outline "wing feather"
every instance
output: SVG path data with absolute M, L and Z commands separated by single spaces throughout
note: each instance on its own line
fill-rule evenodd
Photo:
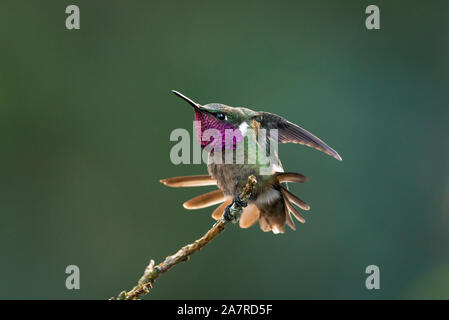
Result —
M 278 143 L 294 143 L 306 145 L 316 149 L 322 151 L 340 161 L 342 161 L 341 156 L 333 149 L 320 139 L 311 133 L 293 123 L 278 115 L 266 112 L 260 112 L 258 116 L 260 119 L 263 128 L 270 129 L 278 129 Z

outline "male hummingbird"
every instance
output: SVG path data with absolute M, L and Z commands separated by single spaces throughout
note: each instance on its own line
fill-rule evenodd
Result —
M 169 187 L 181 187 L 217 185 L 219 189 L 199 196 L 184 203 L 184 207 L 188 209 L 199 209 L 222 203 L 212 212 L 212 217 L 217 220 L 221 218 L 225 210 L 238 196 L 242 191 L 250 175 L 255 175 L 257 183 L 251 194 L 250 198 L 239 219 L 239 223 L 242 228 L 248 228 L 258 221 L 263 231 L 272 231 L 276 234 L 283 233 L 285 224 L 289 225 L 291 229 L 296 230 L 291 214 L 299 221 L 305 223 L 304 219 L 294 205 L 304 210 L 310 210 L 309 206 L 302 200 L 288 191 L 287 182 L 305 182 L 307 178 L 300 173 L 284 172 L 282 165 L 277 154 L 271 155 L 271 160 L 268 164 L 265 157 L 258 154 L 256 161 L 249 163 L 218 161 L 212 159 L 215 148 L 210 148 L 208 167 L 209 175 L 185 176 L 164 179 L 160 181 Z M 215 146 L 233 150 L 233 160 L 236 159 L 236 144 L 243 143 L 244 156 L 253 155 L 262 145 L 266 148 L 270 139 L 276 139 L 278 143 L 293 143 L 306 145 L 322 151 L 340 161 L 342 160 L 339 154 L 320 139 L 304 129 L 278 115 L 266 112 L 260 112 L 241 107 L 232 107 L 217 103 L 201 105 L 191 99 L 176 91 L 171 92 L 188 102 L 194 109 L 196 123 L 196 136 L 202 148 L 210 147 L 215 142 Z M 214 129 L 223 137 L 221 145 L 213 138 L 206 140 L 202 138 L 207 129 Z M 262 130 L 277 129 L 277 137 L 269 135 L 259 140 Z M 232 129 L 236 134 L 229 142 L 225 133 Z M 261 174 L 261 168 L 266 170 Z M 225 159 L 223 151 L 222 159 Z

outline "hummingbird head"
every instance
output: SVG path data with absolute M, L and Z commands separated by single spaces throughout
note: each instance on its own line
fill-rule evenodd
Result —
M 221 136 L 221 145 L 222 149 L 227 149 L 231 148 L 235 149 L 237 144 L 243 140 L 246 132 L 247 126 L 246 120 L 247 116 L 242 108 L 236 108 L 217 103 L 212 103 L 204 105 L 200 105 L 191 99 L 176 91 L 172 90 L 173 93 L 189 103 L 194 108 L 195 116 L 195 125 L 196 137 L 202 148 L 208 145 L 218 146 L 219 142 L 212 137 L 204 142 L 203 137 L 208 137 L 209 135 L 207 131 L 211 129 L 216 130 Z M 228 135 L 232 132 L 233 136 Z

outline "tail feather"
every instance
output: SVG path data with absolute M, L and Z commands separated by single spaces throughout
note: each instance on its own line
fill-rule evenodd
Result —
M 286 222 L 289 227 L 293 230 L 296 231 L 296 228 L 289 211 L 286 205 L 284 203 L 285 210 Z
M 266 217 L 261 216 L 259 220 L 260 229 L 264 232 L 267 232 L 272 230 L 272 226 L 271 225 L 267 219 Z
M 277 180 L 281 183 L 288 182 L 299 183 L 303 183 L 307 181 L 307 177 L 299 173 L 289 172 L 279 172 L 281 173 L 277 173 L 276 176 Z
M 193 210 L 195 209 L 199 209 L 208 207 L 222 202 L 225 201 L 225 197 L 222 191 L 220 190 L 215 190 L 201 195 L 187 201 L 183 204 L 184 208 Z
M 229 198 L 224 201 L 226 202 L 224 202 L 213 211 L 212 216 L 215 220 L 219 220 L 222 216 L 226 207 L 232 203 L 232 199 Z
M 287 208 L 289 212 L 290 212 L 294 215 L 296 219 L 302 223 L 305 223 L 305 220 L 301 215 L 291 203 L 288 198 L 286 194 L 286 190 L 282 188 L 281 191 L 284 197 L 284 204 Z
M 260 212 L 256 205 L 252 204 L 249 204 L 248 206 L 244 208 L 242 213 L 240 217 L 239 224 L 241 228 L 248 228 L 255 224 L 259 219 L 260 217 Z
M 271 231 L 275 234 L 281 234 L 285 233 L 285 226 L 284 228 L 285 223 L 273 223 L 269 217 L 263 217 L 261 216 L 259 220 L 259 225 L 262 231 L 266 232 Z
M 285 196 L 288 200 L 289 201 L 295 204 L 299 207 L 304 210 L 310 210 L 310 206 L 298 197 L 296 196 L 286 189 L 282 187 L 281 188 L 282 193 L 283 191 L 284 198 Z
M 258 207 L 260 211 L 260 217 L 259 221 L 260 227 L 263 231 L 271 231 L 276 234 L 284 233 L 285 229 L 286 220 L 287 218 L 285 214 L 285 208 L 282 197 L 279 197 L 275 200 L 270 203 L 259 203 Z
M 160 182 L 167 186 L 172 187 L 190 187 L 203 186 L 216 185 L 216 180 L 214 179 L 209 175 L 194 175 L 192 176 L 185 176 L 173 177 L 160 180 Z

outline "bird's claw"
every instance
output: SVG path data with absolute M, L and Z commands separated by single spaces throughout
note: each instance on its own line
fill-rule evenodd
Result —
M 229 205 L 225 208 L 223 215 L 223 219 L 226 221 L 232 221 L 234 218 L 230 211 L 230 206 L 233 204 Z
M 238 196 L 234 198 L 233 203 L 235 203 L 241 207 L 243 207 L 241 208 L 247 207 L 248 204 L 246 200 L 242 199 Z
M 234 223 L 238 222 L 240 214 L 242 211 L 241 207 L 242 208 L 247 207 L 248 204 L 246 200 L 242 200 L 239 196 L 235 197 L 232 203 L 225 208 L 223 215 L 223 219 L 226 221 L 231 221 Z M 235 204 L 239 207 L 238 210 L 239 214 L 233 214 L 231 211 L 231 207 Z

